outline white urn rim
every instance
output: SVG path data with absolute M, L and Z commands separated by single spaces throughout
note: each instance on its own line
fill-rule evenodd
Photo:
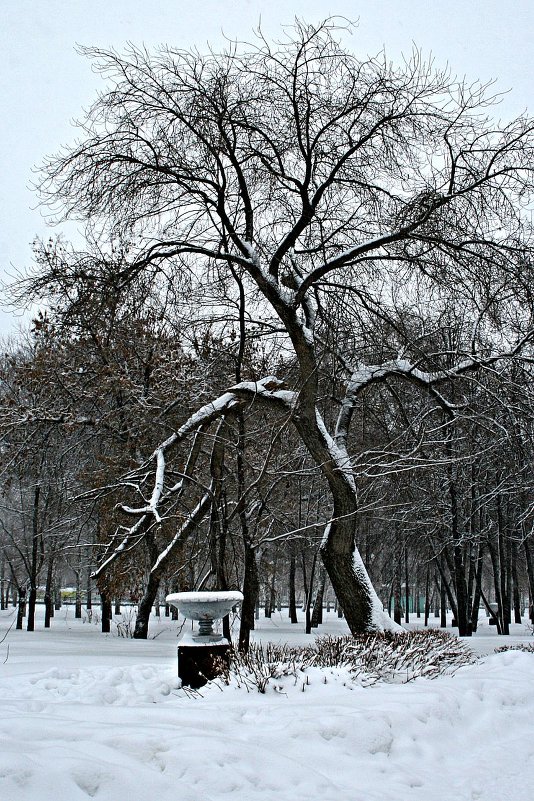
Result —
M 240 591 L 190 591 L 186 592 L 173 593 L 166 596 L 166 602 L 179 606 L 181 604 L 189 604 L 193 603 L 206 604 L 226 602 L 234 604 L 242 601 L 244 596 Z
M 218 620 L 229 614 L 234 606 L 243 601 L 243 594 L 238 591 L 212 591 L 210 592 L 185 592 L 169 594 L 166 598 L 166 602 L 176 607 L 184 618 L 195 620 L 200 622 Z M 202 633 L 207 634 L 212 633 L 204 626 Z

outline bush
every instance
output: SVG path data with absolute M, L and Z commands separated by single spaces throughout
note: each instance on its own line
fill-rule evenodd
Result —
M 444 673 L 453 671 L 459 667 L 474 662 L 476 658 L 463 642 L 445 632 L 429 630 L 417 632 L 392 633 L 388 632 L 368 634 L 357 637 L 347 636 L 341 637 L 323 636 L 309 646 L 293 647 L 268 643 L 264 645 L 252 644 L 247 654 L 232 651 L 229 668 L 224 673 L 224 681 L 249 689 L 255 688 L 263 694 L 269 684 L 288 676 L 306 682 L 305 674 L 311 667 L 324 669 L 326 683 L 326 668 L 345 668 L 353 681 L 367 687 L 378 682 L 396 682 L 405 683 L 419 677 L 434 678 Z
M 534 653 L 534 643 L 521 643 L 519 644 L 511 645 L 507 645 L 501 646 L 495 649 L 495 653 L 500 653 L 509 651 L 513 650 L 520 651 L 528 653 Z

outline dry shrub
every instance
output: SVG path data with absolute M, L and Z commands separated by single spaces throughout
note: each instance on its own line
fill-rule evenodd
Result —
M 348 636 L 339 637 L 327 636 L 320 637 L 312 644 L 300 647 L 272 644 L 252 644 L 247 654 L 232 651 L 229 671 L 224 675 L 227 682 L 233 681 L 239 686 L 264 692 L 270 683 L 288 676 L 294 677 L 297 682 L 309 668 L 347 668 L 353 679 L 365 687 L 380 682 L 396 682 L 405 683 L 419 677 L 433 678 L 473 662 L 477 659 L 463 642 L 445 632 L 433 630 L 395 633 L 388 632 L 367 634 L 356 637 Z
M 501 646 L 495 649 L 495 653 L 500 653 L 509 651 L 513 650 L 520 651 L 528 653 L 534 653 L 534 643 L 519 643 L 521 644 L 507 645 Z

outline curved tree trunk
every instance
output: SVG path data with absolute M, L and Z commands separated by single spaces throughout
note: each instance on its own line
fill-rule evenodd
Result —
M 333 518 L 326 528 L 320 550 L 321 557 L 336 596 L 342 608 L 352 635 L 364 633 L 388 625 L 389 618 L 382 611 L 382 606 L 374 590 L 355 543 L 356 516 L 358 508 L 356 487 L 349 471 L 348 460 L 328 435 L 319 422 L 313 405 L 313 416 L 306 412 L 295 415 L 295 425 L 303 441 L 328 482 L 333 500 Z
M 148 633 L 149 622 L 151 611 L 158 593 L 160 584 L 160 575 L 152 573 L 151 572 L 142 598 L 139 604 L 138 609 L 133 636 L 134 639 L 147 639 Z

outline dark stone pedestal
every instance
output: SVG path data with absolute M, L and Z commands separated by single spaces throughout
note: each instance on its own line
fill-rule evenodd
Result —
M 197 689 L 201 688 L 209 681 L 224 673 L 229 666 L 229 654 L 230 646 L 227 642 L 220 644 L 178 645 L 178 676 L 182 681 L 182 685 Z

